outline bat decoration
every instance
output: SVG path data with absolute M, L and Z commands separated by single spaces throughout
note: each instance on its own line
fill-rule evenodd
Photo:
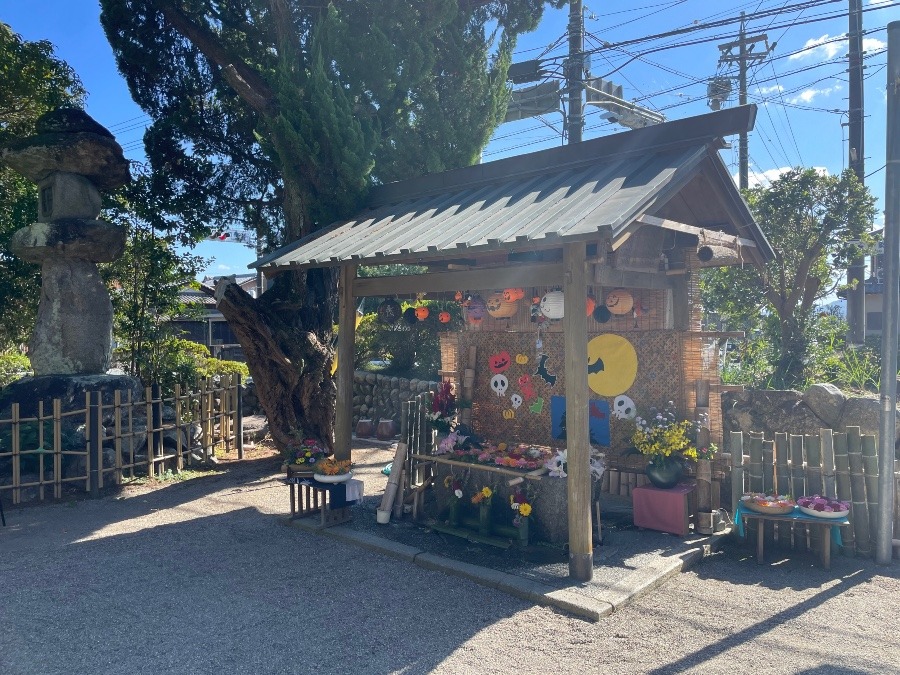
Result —
M 605 370 L 604 364 L 601 358 L 598 357 L 595 362 L 588 364 L 588 374 L 593 374 L 601 372 Z
M 546 363 L 550 356 L 541 353 L 539 365 L 534 374 L 540 377 L 550 386 L 554 386 L 557 379 L 556 375 L 551 373 L 547 370 Z

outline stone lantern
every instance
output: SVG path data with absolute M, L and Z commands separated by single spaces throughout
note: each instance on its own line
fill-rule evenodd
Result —
M 129 164 L 111 133 L 80 109 L 61 108 L 44 115 L 37 120 L 37 135 L 15 141 L 0 150 L 0 161 L 37 183 L 39 190 L 38 221 L 15 232 L 10 245 L 12 252 L 22 259 L 41 265 L 42 280 L 41 295 L 34 333 L 30 342 L 29 356 L 36 376 L 102 374 L 109 368 L 111 359 L 113 310 L 107 289 L 100 277 L 96 263 L 116 260 L 124 251 L 125 233 L 122 227 L 97 219 L 101 206 L 100 191 L 118 188 L 130 181 Z

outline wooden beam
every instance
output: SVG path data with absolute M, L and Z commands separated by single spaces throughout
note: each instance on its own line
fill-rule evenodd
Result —
M 357 265 L 346 265 L 341 268 L 339 282 L 339 323 L 337 353 L 337 387 L 335 429 L 335 457 L 339 460 L 346 460 L 351 458 L 354 352 L 356 317 L 355 299 L 353 287 L 357 269 Z
M 659 290 L 667 290 L 673 288 L 673 280 L 664 272 L 642 272 L 619 270 L 607 265 L 596 264 L 594 270 L 594 282 L 603 286 L 609 286 Z
M 566 414 L 567 482 L 569 541 L 569 576 L 580 581 L 589 581 L 593 574 L 591 510 L 590 444 L 588 410 L 587 347 L 587 319 L 585 311 L 587 280 L 586 243 L 579 242 L 564 245 L 564 263 L 566 270 L 563 281 L 564 299 L 564 335 Z
M 669 219 L 665 219 L 643 214 L 635 222 L 645 225 L 666 229 L 700 237 L 710 243 L 757 248 L 756 243 L 752 240 L 716 231 L 690 225 Z
M 554 285 L 560 284 L 563 278 L 564 268 L 563 263 L 546 263 L 517 266 L 440 272 L 415 275 L 361 278 L 354 281 L 354 294 L 358 297 L 388 296 L 398 294 L 432 293 L 471 289 L 500 289 L 508 287 Z

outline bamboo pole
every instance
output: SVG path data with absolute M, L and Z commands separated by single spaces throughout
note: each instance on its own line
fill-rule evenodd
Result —
M 824 496 L 836 497 L 834 441 L 833 431 L 830 428 L 820 429 L 821 450 L 822 456 L 823 478 Z
M 729 447 L 731 455 L 731 465 L 732 469 L 731 474 L 731 507 L 732 515 L 736 513 L 737 506 L 744 491 L 743 445 L 743 433 L 731 431 L 729 438 Z
M 53 427 L 54 445 L 53 450 L 54 484 L 54 495 L 56 499 L 62 499 L 62 454 L 61 423 L 62 419 L 61 406 L 61 399 L 53 399 Z
M 13 505 L 20 503 L 21 499 L 21 491 L 20 486 L 21 480 L 20 449 L 20 408 L 18 403 L 11 403 L 11 438 L 12 446 L 13 498 Z
M 784 433 L 775 433 L 775 449 L 774 453 L 775 461 L 775 482 L 776 492 L 780 495 L 787 495 L 790 491 L 790 478 L 788 465 L 788 461 L 790 450 L 788 434 Z
M 857 553 L 867 556 L 871 554 L 868 506 L 866 496 L 866 488 L 862 462 L 860 428 L 856 427 L 847 427 L 847 441 L 850 486 L 851 490 L 852 505 L 850 517 L 855 531 L 856 547 Z
M 766 440 L 763 444 L 763 456 L 762 460 L 763 466 L 763 492 L 767 494 L 774 492 L 775 486 L 774 445 L 774 441 L 770 440 Z
M 619 495 L 620 477 L 620 472 L 616 469 L 611 469 L 606 472 L 609 474 L 609 493 L 612 495 Z
M 804 439 L 804 448 L 806 468 L 807 494 L 823 494 L 822 470 L 821 461 L 821 437 L 816 435 L 806 435 Z M 808 536 L 812 550 L 820 550 L 823 545 L 830 545 L 830 533 L 826 533 L 824 540 L 822 534 L 822 528 L 818 527 L 808 528 Z
M 44 406 L 43 401 L 38 401 L 38 449 L 42 451 L 38 455 L 38 468 L 39 472 L 38 487 L 39 500 L 43 501 L 45 497 L 44 480 L 45 471 L 44 462 L 44 445 L 45 441 L 44 432 Z
M 790 457 L 791 487 L 791 495 L 795 499 L 806 494 L 803 454 L 804 437 L 800 435 L 789 435 Z M 804 552 L 807 548 L 807 529 L 805 525 L 793 526 L 791 534 L 794 549 Z
M 833 433 L 834 450 L 836 498 L 850 502 L 852 501 L 847 440 L 847 433 Z M 844 552 L 852 557 L 856 552 L 856 534 L 851 517 L 851 525 L 842 534 L 844 545 Z
M 861 450 L 865 484 L 870 534 L 874 537 L 878 530 L 878 518 L 879 508 L 878 489 L 879 471 L 877 438 L 873 435 L 863 435 L 861 439 Z
M 749 492 L 760 493 L 764 491 L 763 470 L 762 458 L 763 454 L 763 434 L 756 432 L 751 432 L 748 445 L 749 455 Z

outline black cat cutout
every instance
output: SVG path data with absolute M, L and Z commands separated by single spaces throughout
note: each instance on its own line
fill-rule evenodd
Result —
M 540 354 L 540 361 L 536 371 L 535 370 L 535 375 L 541 377 L 550 387 L 554 386 L 557 379 L 556 375 L 551 373 L 547 370 L 546 363 L 550 357 L 545 354 Z

